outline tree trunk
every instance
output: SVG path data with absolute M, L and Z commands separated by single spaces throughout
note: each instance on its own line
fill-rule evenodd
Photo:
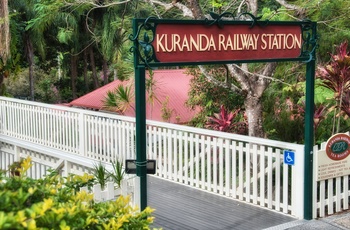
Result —
M 9 21 L 8 2 L 8 0 L 0 0 L 0 58 L 5 65 L 10 54 L 10 38 Z
M 103 71 L 103 76 L 104 84 L 105 86 L 108 82 L 108 64 L 106 60 L 105 59 L 104 57 L 103 62 L 103 67 L 102 65 Z
M 256 0 L 248 0 L 247 3 L 249 6 L 250 13 L 254 15 L 255 16 L 257 16 L 258 6 L 258 1 Z
M 35 99 L 34 79 L 34 53 L 33 44 L 29 37 L 29 34 L 25 34 L 25 47 L 26 57 L 28 62 L 29 70 L 29 77 L 30 95 L 30 100 L 34 101 Z
M 197 0 L 187 0 L 187 1 L 195 19 L 204 19 L 204 15 L 201 8 L 199 4 L 199 1 Z
M 263 121 L 262 116 L 262 110 L 261 97 L 255 97 L 251 95 L 248 95 L 245 100 L 244 104 L 245 104 L 246 113 L 248 122 L 248 132 L 249 136 L 260 137 L 264 137 L 263 127 L 262 125 Z
M 89 48 L 90 62 L 92 72 L 92 76 L 94 84 L 94 89 L 97 89 L 99 86 L 99 82 L 97 74 L 96 66 L 94 56 L 93 47 L 90 46 Z
M 276 67 L 276 63 L 269 63 L 262 67 L 258 74 L 250 73 L 247 64 L 238 65 L 228 64 L 227 67 L 230 73 L 230 76 L 238 82 L 240 89 L 238 90 L 232 89 L 236 92 L 244 93 L 245 99 L 245 103 L 244 101 L 248 122 L 248 126 L 249 136 L 263 137 L 264 135 L 262 124 L 262 104 L 261 100 L 263 93 L 271 81 L 270 78 Z M 203 19 L 204 17 L 201 7 L 199 5 L 199 0 L 187 0 L 187 5 L 186 12 L 189 8 L 192 13 L 194 19 Z M 256 16 L 258 8 L 258 0 L 247 0 L 241 3 L 246 4 L 250 12 L 251 13 Z M 184 5 L 177 7 L 184 12 Z M 205 76 L 210 80 L 211 77 L 202 71 Z M 221 85 L 219 81 L 212 84 Z M 211 82 L 215 82 L 212 79 Z
M 78 74 L 77 73 L 77 57 L 76 55 L 72 55 L 71 58 L 71 64 L 70 68 L 71 72 L 71 78 L 72 94 L 74 100 L 75 98 L 76 100 L 77 96 L 76 82 Z
M 84 61 L 83 68 L 83 73 L 85 88 L 85 92 L 89 92 L 89 83 L 87 74 L 88 70 L 88 55 L 86 49 L 84 49 L 83 56 Z
M 10 53 L 10 34 L 9 25 L 8 4 L 8 0 L 0 0 L 0 63 L 2 62 L 5 66 Z M 3 95 L 4 91 L 3 81 L 4 79 L 8 74 L 4 69 L 0 68 L 0 95 Z

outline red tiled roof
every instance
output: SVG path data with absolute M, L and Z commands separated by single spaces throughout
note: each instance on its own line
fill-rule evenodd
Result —
M 154 88 L 155 94 L 159 101 L 155 100 L 152 107 L 150 103 L 146 102 L 146 118 L 150 120 L 163 121 L 161 109 L 162 109 L 162 102 L 166 101 L 166 97 L 169 96 L 168 108 L 172 110 L 172 115 L 170 119 L 170 123 L 185 123 L 191 120 L 198 110 L 191 110 L 185 106 L 185 103 L 188 98 L 188 92 L 190 88 L 190 81 L 193 77 L 191 75 L 187 75 L 183 69 L 179 69 L 177 70 L 154 70 L 155 90 Z M 91 109 L 102 110 L 103 105 L 103 101 L 106 96 L 108 91 L 114 91 L 119 84 L 125 85 L 129 84 L 129 81 L 124 81 L 116 80 L 89 93 L 69 103 L 71 106 L 87 108 Z M 123 114 L 127 116 L 135 116 L 135 112 L 131 109 L 129 109 Z

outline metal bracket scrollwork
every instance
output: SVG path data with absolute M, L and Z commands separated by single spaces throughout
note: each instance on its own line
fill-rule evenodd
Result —
M 210 21 L 210 23 L 208 19 L 205 20 L 207 21 L 209 26 L 216 24 L 218 27 L 223 28 L 224 24 L 225 18 L 232 18 L 232 20 L 240 21 L 244 16 L 248 16 L 252 19 L 252 23 L 250 27 L 251 28 L 255 26 L 256 25 L 262 26 L 266 26 L 269 22 L 268 20 L 264 21 L 258 21 L 262 18 L 261 16 L 257 17 L 256 18 L 253 14 L 246 12 L 240 14 L 236 17 L 235 18 L 234 13 L 224 12 L 226 13 L 220 14 L 220 15 L 213 12 L 210 12 L 210 16 L 214 19 L 214 21 Z
M 305 61 L 306 63 L 309 62 L 314 59 L 315 51 L 317 47 L 317 40 L 316 29 L 316 25 L 311 22 L 312 21 L 305 20 L 301 27 L 302 29 L 302 38 L 304 42 L 303 43 L 301 51 L 301 56 L 304 57 L 309 57 L 309 59 Z
M 152 43 L 154 39 L 155 27 L 154 23 L 150 23 L 149 21 L 153 19 L 157 19 L 154 17 L 149 17 L 143 22 L 145 23 L 140 24 L 137 31 L 135 35 L 129 35 L 129 39 L 135 43 L 135 45 L 130 48 L 130 52 L 132 52 L 139 58 L 141 62 L 145 63 L 145 65 L 149 67 L 150 62 L 155 60 L 154 49 L 151 43 Z M 143 40 L 139 40 L 139 37 L 143 29 L 145 31 L 143 35 Z M 151 31 L 153 36 L 154 37 L 150 38 L 147 31 Z
M 248 12 L 244 12 L 242 13 L 237 16 L 237 20 L 241 20 L 239 19 L 244 16 L 248 16 L 252 19 L 252 23 L 250 27 L 251 28 L 255 26 L 256 25 L 260 26 L 264 26 L 268 25 L 269 21 L 268 20 L 262 21 L 259 20 L 263 17 L 261 16 L 255 17 L 254 15 Z
M 232 13 L 226 12 L 222 14 L 220 14 L 220 15 L 213 12 L 210 12 L 210 16 L 215 20 L 210 22 L 209 21 L 208 19 L 204 19 L 206 20 L 208 24 L 206 25 L 210 26 L 216 24 L 217 24 L 218 27 L 223 28 L 224 24 L 223 23 L 224 20 L 222 19 L 229 17 L 235 19 L 234 14 Z

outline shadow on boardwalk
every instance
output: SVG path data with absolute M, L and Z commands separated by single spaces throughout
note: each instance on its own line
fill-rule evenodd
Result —
M 241 202 L 206 192 L 176 183 L 150 176 L 148 176 L 148 205 L 152 208 L 157 209 L 154 213 L 155 219 L 153 226 L 157 228 L 161 227 L 165 230 L 231 230 L 235 229 L 244 230 L 263 229 L 297 220 L 289 216 Z

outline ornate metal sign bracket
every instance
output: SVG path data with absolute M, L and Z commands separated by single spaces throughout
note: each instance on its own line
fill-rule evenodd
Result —
M 136 173 L 140 181 L 140 207 L 142 211 L 147 205 L 147 168 L 143 162 L 146 162 L 146 114 L 145 83 L 146 67 L 174 66 L 210 64 L 241 63 L 266 62 L 299 61 L 306 63 L 305 137 L 304 152 L 304 177 L 300 184 L 301 190 L 304 194 L 302 215 L 307 219 L 312 219 L 312 206 L 313 164 L 312 160 L 313 144 L 314 81 L 315 69 L 315 51 L 317 47 L 316 23 L 309 21 L 260 21 L 261 17 L 256 17 L 249 13 L 243 13 L 236 17 L 231 13 L 217 14 L 211 13 L 213 20 L 162 20 L 151 17 L 144 19 L 133 19 L 133 34 L 128 37 L 135 43 L 130 49 L 134 54 L 135 78 L 136 120 L 136 159 L 135 163 Z M 248 21 L 240 19 L 244 17 L 253 19 Z

